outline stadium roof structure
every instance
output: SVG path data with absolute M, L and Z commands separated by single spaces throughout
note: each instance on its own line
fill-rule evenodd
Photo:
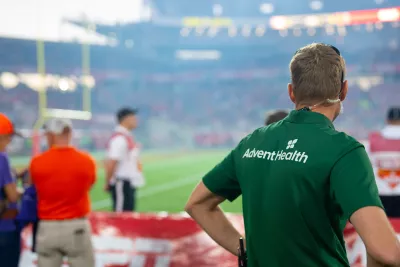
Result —
M 294 15 L 243 17 L 215 16 L 177 16 L 173 17 L 161 16 L 155 16 L 149 21 L 137 23 L 119 23 L 113 25 L 99 24 L 90 24 L 77 20 L 67 21 L 79 27 L 91 29 L 96 33 L 105 37 L 113 39 L 121 45 L 127 42 L 139 42 L 148 46 L 171 46 L 196 44 L 209 46 L 218 45 L 275 45 L 280 42 L 280 37 L 296 37 L 307 39 L 307 36 L 315 40 L 328 39 L 333 36 L 340 38 L 353 38 L 346 33 L 351 32 L 381 32 L 380 35 L 390 32 L 390 28 L 400 28 L 400 6 L 390 8 L 346 11 L 340 12 L 313 12 Z M 377 38 L 372 38 L 369 42 L 376 42 Z
M 114 37 L 118 33 L 128 31 L 134 34 L 135 32 L 139 32 L 142 25 L 146 25 L 149 24 L 145 22 L 131 23 L 119 23 L 112 25 L 108 24 L 94 23 L 88 23 L 83 21 L 77 20 L 68 19 L 68 22 L 82 28 L 90 29 L 102 35 L 109 37 Z

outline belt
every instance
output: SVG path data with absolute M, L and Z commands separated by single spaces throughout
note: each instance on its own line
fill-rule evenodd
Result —
M 40 219 L 40 221 L 48 221 L 59 222 L 68 221 L 72 221 L 87 220 L 87 217 L 85 216 L 83 217 L 72 218 L 58 219 Z
M 121 177 L 117 177 L 114 179 L 124 181 L 130 181 L 135 178 Z

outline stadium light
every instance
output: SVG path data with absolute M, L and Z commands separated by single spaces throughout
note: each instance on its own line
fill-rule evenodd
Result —
M 184 37 L 187 37 L 189 35 L 190 31 L 190 29 L 185 27 L 180 30 L 180 35 Z
M 326 25 L 325 30 L 326 34 L 329 35 L 333 35 L 335 32 L 335 28 L 331 25 Z
M 204 34 L 205 28 L 203 27 L 196 27 L 196 36 L 202 36 Z
M 69 90 L 70 88 L 69 89 L 69 84 L 67 80 L 63 79 L 60 79 L 58 82 L 58 86 L 61 91 L 65 91 L 64 92 Z
M 316 16 L 307 16 L 304 20 L 304 24 L 308 27 L 317 27 L 321 25 L 321 23 L 320 19 Z
M 314 28 L 308 28 L 307 30 L 307 34 L 310 36 L 315 36 L 316 33 L 316 29 Z
M 396 8 L 391 8 L 389 9 L 380 9 L 377 14 L 378 19 L 383 22 L 398 21 L 400 18 L 400 11 Z
M 364 78 L 362 77 L 357 80 L 357 83 L 360 89 L 365 92 L 370 91 L 368 90 L 372 87 L 371 83 L 368 78 Z
M 223 12 L 223 8 L 220 4 L 217 4 L 213 5 L 213 12 L 214 16 L 221 16 Z
M 275 16 L 270 19 L 270 25 L 272 29 L 279 30 L 283 30 L 287 28 L 288 21 L 287 18 L 280 16 Z
M 283 30 L 279 30 L 279 33 L 281 37 L 286 37 L 288 35 L 288 31 L 285 29 Z
M 366 25 L 366 29 L 368 32 L 372 32 L 374 29 L 373 24 L 369 23 L 367 24 Z
M 237 34 L 237 28 L 235 27 L 230 27 L 228 30 L 228 35 L 231 37 L 235 37 Z
M 214 27 L 210 27 L 208 31 L 208 36 L 213 37 L 215 37 L 218 32 L 218 28 Z
M 242 29 L 242 35 L 245 37 L 249 37 L 251 33 L 251 26 L 247 25 L 244 25 Z
M 264 14 L 270 14 L 274 12 L 274 8 L 273 4 L 269 3 L 264 3 L 260 5 L 260 12 Z
M 323 2 L 318 0 L 313 0 L 315 1 L 311 1 L 310 4 L 310 8 L 313 10 L 321 10 L 323 6 Z
M 337 28 L 338 30 L 338 34 L 341 36 L 346 36 L 347 32 L 347 31 L 345 26 L 341 26 Z
M 45 83 L 45 76 L 40 75 L 42 74 L 37 74 L 33 73 L 35 74 L 25 74 L 20 76 L 21 81 L 23 79 L 25 84 L 29 87 L 33 89 L 38 92 L 45 91 L 46 91 L 47 87 L 47 86 Z
M 293 31 L 293 35 L 297 37 L 301 36 L 302 34 L 302 32 L 300 28 L 295 28 Z
M 12 89 L 16 87 L 19 83 L 19 79 L 15 74 L 7 72 L 4 72 L 0 77 L 0 81 L 2 86 L 6 89 Z
M 81 83 L 90 89 L 94 88 L 94 87 L 96 83 L 94 77 L 90 75 L 83 75 L 81 78 Z
M 261 25 L 257 27 L 255 31 L 257 36 L 262 36 L 264 35 L 266 30 L 265 27 L 266 26 Z
M 383 23 L 379 22 L 378 21 L 375 25 L 375 28 L 378 30 L 382 30 L 383 28 Z

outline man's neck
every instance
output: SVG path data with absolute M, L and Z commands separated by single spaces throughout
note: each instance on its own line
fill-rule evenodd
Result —
M 53 145 L 52 143 L 52 147 L 70 147 L 71 145 L 69 141 L 61 141 L 57 142 L 56 141 Z
M 131 130 L 127 127 L 122 124 L 119 124 L 119 127 L 124 129 L 126 132 L 130 132 Z
M 334 106 L 325 107 L 323 106 L 317 106 L 310 111 L 314 112 L 319 113 L 325 116 L 331 121 L 333 122 L 336 117 L 336 112 L 334 108 Z M 299 106 L 295 108 L 298 110 L 302 108 L 306 107 L 308 106 Z

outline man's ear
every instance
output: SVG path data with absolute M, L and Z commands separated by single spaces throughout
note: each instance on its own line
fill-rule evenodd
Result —
M 291 100 L 294 104 L 296 103 L 295 100 L 295 98 L 293 90 L 293 85 L 290 83 L 288 83 L 288 93 Z
M 348 90 L 348 82 L 346 79 L 343 83 L 341 92 L 339 98 L 342 101 L 344 101 L 347 96 Z

